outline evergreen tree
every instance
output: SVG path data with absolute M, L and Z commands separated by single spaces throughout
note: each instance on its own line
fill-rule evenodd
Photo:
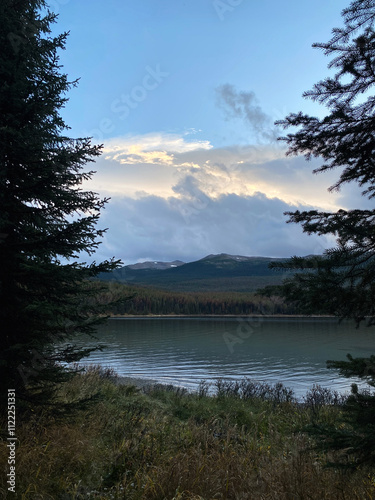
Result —
M 297 131 L 281 138 L 289 145 L 288 155 L 303 154 L 307 160 L 315 157 L 324 159 L 324 164 L 313 172 L 317 173 L 339 168 L 339 179 L 329 190 L 336 191 L 348 183 L 356 183 L 362 188 L 362 195 L 370 200 L 375 199 L 375 97 L 372 92 L 375 81 L 375 0 L 355 0 L 343 11 L 344 27 L 333 29 L 333 35 L 329 43 L 318 43 L 313 45 L 323 50 L 326 55 L 332 57 L 329 67 L 335 71 L 334 75 L 319 82 L 304 96 L 326 106 L 328 113 L 321 119 L 301 113 L 290 115 L 278 123 L 285 127 L 299 127 Z M 283 292 L 288 301 L 292 301 L 306 312 L 316 312 L 333 314 L 343 318 L 354 318 L 358 324 L 364 321 L 370 326 L 375 324 L 375 210 L 351 209 L 333 213 L 317 211 L 289 212 L 289 222 L 300 223 L 307 234 L 334 235 L 337 239 L 337 246 L 328 250 L 321 256 L 303 258 L 295 257 L 285 263 L 278 263 L 272 267 L 302 271 L 284 282 Z M 375 397 L 372 393 L 359 393 L 357 387 L 353 385 L 353 391 L 346 406 L 348 422 L 352 430 L 329 430 L 332 446 L 338 449 L 351 449 L 356 457 L 364 461 L 375 461 L 375 453 L 368 453 L 368 447 L 374 445 Z M 375 377 L 375 357 L 364 359 L 354 359 L 348 355 L 348 361 L 342 362 L 329 361 L 329 367 L 339 369 L 343 375 L 362 377 L 374 385 Z
M 93 255 L 104 231 L 96 229 L 100 211 L 108 200 L 101 200 L 96 193 L 84 190 L 80 185 L 95 173 L 84 169 L 85 163 L 93 161 L 100 153 L 101 146 L 92 145 L 89 138 L 72 139 L 65 133 L 68 129 L 59 113 L 67 101 L 66 92 L 78 82 L 70 82 L 60 70 L 58 51 L 64 49 L 67 33 L 51 37 L 51 23 L 55 22 L 56 16 L 48 10 L 44 0 L 2 0 L 0 6 L 0 291 L 2 343 L 0 359 L 0 377 L 4 388 L 16 389 L 18 400 L 49 401 L 57 382 L 64 379 L 68 371 L 62 364 L 78 360 L 87 352 L 67 343 L 77 332 L 92 334 L 100 312 L 90 295 L 94 292 L 89 280 L 100 272 L 113 270 L 119 263 L 113 260 L 89 264 L 79 262 L 78 255 L 82 252 Z M 2 401 L 7 397 L 3 390 Z

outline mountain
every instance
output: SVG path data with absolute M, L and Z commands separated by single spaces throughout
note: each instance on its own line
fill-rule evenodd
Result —
M 126 266 L 127 267 L 134 270 L 145 269 L 156 269 L 163 270 L 171 268 L 174 268 L 185 264 L 184 262 L 177 260 L 171 262 L 149 261 L 144 262 Z
M 268 285 L 277 285 L 290 273 L 273 270 L 268 267 L 270 262 L 286 260 L 266 257 L 251 257 L 236 255 L 220 254 L 218 255 L 209 255 L 197 261 L 186 263 L 179 261 L 166 263 L 158 262 L 149 262 L 125 266 L 112 272 L 99 275 L 99 279 L 151 287 L 175 291 L 195 292 L 206 291 L 244 291 L 251 292 Z

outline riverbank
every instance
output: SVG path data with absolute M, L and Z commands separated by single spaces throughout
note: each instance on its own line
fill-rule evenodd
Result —
M 149 379 L 133 377 L 123 376 L 117 376 L 114 380 L 115 383 L 119 385 L 134 386 L 139 389 L 158 384 L 158 381 L 153 379 Z
M 58 418 L 50 411 L 37 409 L 18 419 L 16 459 L 16 497 L 27 500 L 69 498 L 77 500 L 89 499 L 208 500 L 212 498 L 288 500 L 297 497 L 301 500 L 375 498 L 375 479 L 372 471 L 359 468 L 351 474 L 343 474 L 337 469 L 328 469 L 324 466 L 334 456 L 313 450 L 314 441 L 303 430 L 311 423 L 340 424 L 342 411 L 339 405 L 323 404 L 316 399 L 303 406 L 295 404 L 284 391 L 268 392 L 260 385 L 242 386 L 249 391 L 246 397 L 233 386 L 217 385 L 215 395 L 208 396 L 204 386 L 195 394 L 179 388 L 145 385 L 140 389 L 134 386 L 146 380 L 118 378 L 111 370 L 92 367 L 59 388 L 59 400 L 68 404 L 83 398 L 87 401 L 68 416 Z M 5 465 L 8 454 L 7 443 L 4 439 L 0 444 L 0 458 Z M 1 498 L 7 498 L 6 474 L 2 474 L 0 486 Z
M 141 318 L 162 318 L 185 319 L 202 319 L 207 318 L 211 319 L 220 318 L 254 318 L 273 318 L 278 319 L 289 318 L 312 319 L 316 319 L 323 318 L 321 319 L 331 318 L 339 320 L 338 318 L 332 315 L 308 315 L 286 314 L 214 314 L 203 314 L 199 315 L 195 314 L 188 315 L 176 314 L 136 314 L 138 315 L 131 314 L 119 315 L 111 314 L 109 319 L 125 319 L 130 318 L 134 319 Z

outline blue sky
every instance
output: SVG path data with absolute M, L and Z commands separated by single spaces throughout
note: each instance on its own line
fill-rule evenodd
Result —
M 208 254 L 224 252 L 248 255 L 286 256 L 319 253 L 333 242 L 303 235 L 299 226 L 286 225 L 284 211 L 316 207 L 328 209 L 351 208 L 361 202 L 359 191 L 348 188 L 340 193 L 328 194 L 327 189 L 338 174 L 313 175 L 310 170 L 320 162 L 307 163 L 301 158 L 285 158 L 285 146 L 275 140 L 279 132 L 273 122 L 299 110 L 322 116 L 325 109 L 302 98 L 302 93 L 328 74 L 327 59 L 319 50 L 310 48 L 313 42 L 328 41 L 333 27 L 341 25 L 341 11 L 349 4 L 338 0 L 316 0 L 312 2 L 269 0 L 168 0 L 108 1 L 51 0 L 50 5 L 60 16 L 53 32 L 70 31 L 66 49 L 61 55 L 61 62 L 70 79 L 81 78 L 78 87 L 71 90 L 63 115 L 73 137 L 92 136 L 94 141 L 104 144 L 104 153 L 96 162 L 97 173 L 87 187 L 112 198 L 102 215 L 101 224 L 109 230 L 98 252 L 97 259 L 115 256 L 127 263 L 145 260 L 195 260 Z

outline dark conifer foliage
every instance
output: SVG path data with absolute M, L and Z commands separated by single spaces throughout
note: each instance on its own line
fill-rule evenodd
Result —
M 375 199 L 375 100 L 373 89 L 375 82 L 375 2 L 371 0 L 356 0 L 343 12 L 344 28 L 334 28 L 332 39 L 327 43 L 318 43 L 313 45 L 323 50 L 326 55 L 332 57 L 329 65 L 336 73 L 317 83 L 311 91 L 306 92 L 304 96 L 325 105 L 329 111 L 324 118 L 318 118 L 299 113 L 290 115 L 278 123 L 285 127 L 299 127 L 297 131 L 281 138 L 289 145 L 288 155 L 304 154 L 308 161 L 313 157 L 322 158 L 324 162 L 314 173 L 335 169 L 339 169 L 339 179 L 329 190 L 334 191 L 349 183 L 356 183 L 361 187 L 363 196 L 369 199 Z M 300 291 L 305 291 L 302 299 L 307 307 L 315 308 L 320 307 L 326 311 L 344 317 L 353 317 L 359 322 L 366 318 L 371 325 L 375 319 L 375 210 L 339 210 L 334 213 L 312 211 L 288 213 L 290 222 L 299 223 L 308 234 L 333 235 L 337 238 L 337 247 L 328 250 L 322 258 L 315 257 L 308 259 L 294 258 L 290 261 L 271 266 L 290 269 L 303 269 L 304 273 L 290 281 L 286 290 L 290 298 L 299 301 Z
M 85 295 L 92 293 L 92 287 L 87 285 L 87 280 L 101 272 L 114 269 L 119 263 L 113 260 L 89 264 L 78 262 L 78 253 L 93 254 L 104 231 L 96 229 L 100 211 L 108 200 L 99 198 L 97 194 L 82 188 L 83 181 L 90 179 L 94 172 L 83 170 L 86 164 L 95 160 L 101 148 L 92 144 L 88 138 L 72 139 L 66 135 L 68 128 L 59 114 L 67 100 L 66 93 L 77 83 L 68 81 L 59 64 L 58 51 L 64 49 L 67 33 L 52 37 L 50 27 L 57 17 L 48 10 L 43 0 L 2 0 L 0 4 L 0 269 L 1 344 L 0 377 L 4 388 L 17 389 L 18 398 L 48 400 L 56 382 L 67 375 L 60 363 L 79 359 L 85 353 L 76 351 L 73 346 L 57 348 L 59 342 L 66 342 L 77 332 L 92 333 L 94 324 L 98 320 L 95 302 L 85 299 Z
M 311 117 L 302 113 L 292 114 L 279 123 L 285 128 L 298 127 L 297 131 L 281 138 L 289 145 L 288 155 L 303 154 L 308 161 L 313 157 L 322 158 L 324 162 L 314 173 L 335 169 L 339 171 L 338 181 L 328 189 L 335 192 L 348 183 L 355 183 L 360 186 L 364 198 L 375 200 L 375 99 L 373 87 L 375 83 L 375 0 L 355 0 L 342 12 L 344 23 L 343 28 L 334 28 L 331 40 L 327 43 L 314 44 L 332 59 L 328 66 L 334 71 L 333 75 L 318 83 L 304 96 L 324 105 L 329 110 L 324 118 Z M 320 257 L 303 258 L 295 257 L 287 262 L 272 266 L 300 271 L 293 279 L 287 279 L 283 288 L 284 296 L 308 312 L 318 311 L 337 315 L 342 318 L 354 318 L 358 324 L 365 321 L 369 327 L 375 323 L 375 209 L 354 209 L 350 210 L 339 210 L 335 213 L 312 211 L 288 213 L 290 222 L 301 224 L 307 234 L 332 235 L 336 237 L 337 246 L 327 251 Z M 345 408 L 347 417 L 342 427 L 314 430 L 325 439 L 324 444 L 336 450 L 345 450 L 351 456 L 350 463 L 355 465 L 361 462 L 375 462 L 373 447 L 374 443 L 375 395 L 369 391 L 360 392 L 355 384 Z M 343 375 L 350 377 L 356 376 L 366 380 L 373 386 L 375 380 L 374 357 L 353 359 L 349 354 L 348 361 L 329 361 L 327 366 L 340 370 Z

